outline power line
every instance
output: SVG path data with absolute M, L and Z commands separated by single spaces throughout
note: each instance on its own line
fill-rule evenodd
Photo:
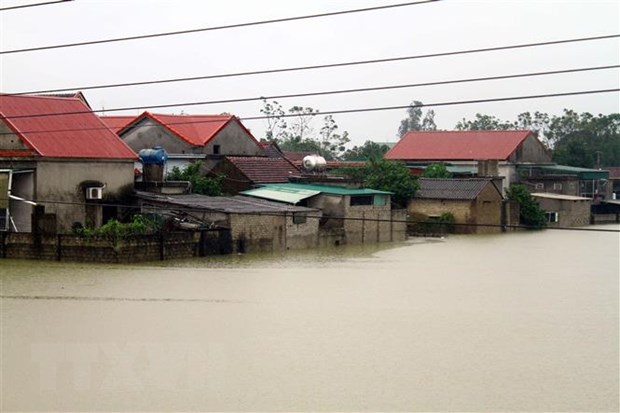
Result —
M 148 85 L 213 79 L 260 75 L 290 72 L 333 68 L 382 63 L 451 56 L 490 52 L 535 47 L 591 41 L 606 40 L 620 37 L 620 34 L 558 40 L 541 42 L 471 49 L 416 55 L 367 60 L 343 62 L 327 64 L 299 66 L 295 67 L 270 69 L 199 76 L 179 78 L 173 78 L 145 81 L 83 86 L 67 88 L 48 89 L 14 93 L 10 95 L 54 93 L 78 90 L 88 90 Z
M 216 212 L 230 214 L 274 216 L 278 217 L 289 216 L 296 211 L 270 212 L 265 211 L 261 212 L 231 212 L 221 208 L 215 208 L 192 206 L 187 206 L 174 204 L 162 205 L 155 205 L 150 202 L 163 202 L 158 200 L 151 200 L 145 199 L 146 204 L 140 205 L 131 205 L 111 203 L 92 203 L 65 201 L 32 199 L 31 201 L 40 204 L 65 205 L 86 206 L 100 206 L 130 209 L 141 209 L 160 211 L 191 212 Z M 335 215 L 313 215 L 309 211 L 305 217 L 312 219 L 319 219 L 323 218 L 346 221 L 353 221 L 395 223 L 426 224 L 441 226 L 441 223 L 429 223 L 425 221 L 375 218 L 361 217 L 351 217 Z M 450 225 L 465 227 L 480 227 L 514 229 L 540 229 L 534 227 L 523 225 L 484 224 L 468 223 L 450 223 Z M 543 229 L 595 232 L 599 232 L 620 233 L 620 230 L 612 229 L 573 227 L 546 227 Z M 0 200 L 4 201 L 11 200 L 7 198 L 0 198 Z
M 583 95 L 619 92 L 620 88 L 592 90 L 545 94 L 494 98 L 441 102 L 416 105 L 406 105 L 379 107 L 362 108 L 325 111 L 318 113 L 322 115 L 372 112 L 379 111 L 392 110 L 413 108 L 436 107 L 494 102 L 523 100 Z M 68 132 L 77 131 L 102 130 L 107 130 L 110 128 L 106 127 L 57 129 L 56 130 L 18 131 L 23 134 L 42 133 Z M 196 121 L 170 122 L 165 125 L 170 126 L 184 124 L 197 124 L 204 123 L 221 122 L 221 120 L 202 120 Z M 252 120 L 268 119 L 270 116 L 254 116 L 252 117 L 239 117 L 238 119 L 247 121 Z M 299 116 L 294 114 L 285 114 L 278 117 L 285 118 Z M 5 135 L 13 135 L 13 132 L 0 132 L 0 136 Z
M 30 4 L 0 8 L 0 11 L 5 11 L 17 9 L 36 7 L 61 3 L 73 1 L 74 0 L 59 0 L 55 1 L 51 1 L 39 3 Z
M 388 9 L 432 3 L 440 0 L 423 0 L 421 1 L 411 2 L 347 10 L 335 12 L 331 12 L 308 15 L 256 21 L 211 27 L 150 34 L 89 41 L 36 47 L 10 50 L 0 52 L 0 54 L 12 54 L 47 50 L 82 46 L 108 43 L 138 40 L 152 38 L 172 36 L 203 32 L 263 25 L 325 17 Z
M 620 65 L 609 65 L 605 66 L 566 69 L 551 71 L 535 72 L 515 74 L 470 78 L 440 81 L 419 83 L 347 89 L 289 94 L 255 97 L 251 97 L 206 101 L 195 101 L 191 102 L 148 105 L 105 109 L 105 112 L 110 112 L 145 109 L 151 109 L 206 105 L 258 101 L 265 99 L 280 99 L 319 96 L 325 95 L 355 93 L 421 87 L 474 82 L 509 79 L 572 73 L 601 70 L 615 69 L 620 68 Z M 62 112 L 49 112 L 26 115 L 10 116 L 6 116 L 5 119 L 15 119 L 39 117 L 70 115 L 92 113 L 91 109 L 82 111 Z M 19 95 L 16 97 L 29 97 L 31 96 Z

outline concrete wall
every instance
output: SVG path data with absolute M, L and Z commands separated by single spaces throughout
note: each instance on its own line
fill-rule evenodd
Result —
M 134 172 L 133 167 L 133 160 L 108 161 L 90 160 L 72 160 L 68 161 L 41 161 L 37 163 L 35 180 L 36 184 L 35 195 L 36 199 L 45 206 L 45 213 L 57 213 L 58 232 L 68 232 L 74 222 L 79 222 L 84 225 L 89 224 L 95 227 L 101 226 L 102 212 L 102 203 L 119 201 L 129 195 L 133 189 Z M 98 182 L 106 186 L 103 192 L 103 201 L 86 201 L 84 186 L 85 181 Z
M 168 129 L 148 118 L 145 118 L 133 128 L 123 133 L 121 137 L 133 150 L 137 152 L 142 149 L 152 148 L 154 146 L 162 146 L 168 153 L 179 154 L 214 154 L 214 146 L 219 144 L 219 155 L 237 155 L 262 156 L 263 151 L 258 144 L 246 131 L 243 127 L 236 122 L 229 122 L 206 146 L 193 146 L 183 139 L 170 132 Z
M 546 149 L 544 146 L 532 133 L 517 149 L 508 160 L 513 163 L 520 163 L 524 162 L 531 163 L 548 163 L 552 162 L 550 151 Z
M 313 217 L 307 217 L 306 222 L 297 224 L 293 222 L 293 218 L 291 214 L 283 215 L 237 214 L 229 214 L 230 229 L 233 241 L 233 251 L 238 253 L 245 252 L 276 252 L 292 249 L 315 248 L 318 244 L 319 212 L 308 214 Z
M 455 225 L 455 233 L 496 233 L 501 232 L 502 216 L 502 199 L 497 191 L 491 185 L 487 185 L 475 200 L 456 200 L 434 199 L 425 199 L 415 198 L 410 201 L 408 207 L 409 214 L 419 219 L 423 219 L 423 217 L 440 216 L 445 213 L 451 213 L 454 217 L 455 224 L 475 224 L 492 225 L 491 227 L 477 226 Z
M 0 121 L 0 150 L 23 150 L 28 149 L 18 136 L 13 133 L 13 132 L 4 122 Z
M 208 154 L 214 154 L 214 145 L 220 145 L 219 154 L 222 155 L 260 156 L 263 156 L 263 150 L 253 138 L 246 131 L 238 122 L 229 122 L 208 144 L 201 148 L 198 152 Z
M 591 206 L 591 200 L 563 200 L 539 197 L 535 195 L 534 199 L 538 202 L 542 209 L 548 212 L 558 212 L 558 222 L 552 223 L 548 223 L 548 227 L 570 227 L 585 226 L 590 224 Z

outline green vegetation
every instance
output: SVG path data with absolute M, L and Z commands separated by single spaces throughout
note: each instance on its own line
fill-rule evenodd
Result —
M 200 171 L 202 165 L 202 161 L 199 161 L 188 165 L 184 168 L 173 167 L 171 171 L 167 176 L 167 180 L 178 181 L 190 181 L 193 193 L 211 196 L 222 196 L 222 183 L 224 179 L 223 175 L 212 177 L 203 176 Z
M 474 120 L 463 119 L 454 127 L 458 130 L 507 130 L 512 129 L 531 130 L 537 132 L 540 140 L 553 151 L 553 160 L 560 164 L 589 168 L 620 165 L 620 113 L 605 115 L 600 114 L 596 116 L 586 112 L 580 114 L 565 108 L 561 116 L 551 116 L 545 113 L 537 112 L 525 112 L 519 115 L 516 121 L 505 121 L 493 116 L 477 113 Z
M 378 160 L 370 160 L 363 168 L 339 168 L 336 173 L 361 181 L 365 187 L 378 190 L 392 192 L 392 203 L 401 208 L 406 208 L 409 200 L 414 196 L 419 186 L 417 177 L 411 176 L 405 163 L 397 161 L 392 161 L 380 159 Z
M 545 227 L 546 225 L 545 211 L 540 206 L 531 196 L 524 184 L 515 184 L 510 186 L 506 192 L 507 198 L 518 203 L 520 208 L 520 223 L 535 229 L 539 229 Z
M 75 225 L 72 229 L 74 234 L 89 238 L 97 237 L 106 239 L 112 242 L 122 239 L 130 238 L 130 237 L 155 233 L 160 230 L 160 224 L 156 221 L 139 214 L 135 214 L 130 223 L 122 223 L 115 219 L 110 220 L 99 228 L 95 229 Z
M 402 138 L 408 131 L 432 131 L 437 129 L 434 119 L 435 113 L 433 110 L 428 110 L 424 116 L 422 109 L 424 105 L 422 102 L 415 100 L 411 102 L 410 106 L 407 110 L 407 117 L 401 120 L 398 130 L 397 137 Z
M 429 178 L 451 178 L 451 174 L 448 170 L 445 164 L 439 163 L 435 163 L 427 166 L 423 173 L 422 172 L 422 177 Z
M 348 161 L 358 161 L 377 160 L 382 159 L 385 154 L 389 149 L 388 145 L 375 142 L 368 140 L 363 145 L 359 146 L 355 146 L 351 149 L 346 150 L 342 157 L 343 160 Z

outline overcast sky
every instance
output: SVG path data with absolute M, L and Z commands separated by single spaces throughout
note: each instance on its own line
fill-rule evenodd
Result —
M 0 91 L 7 93 L 206 75 L 405 56 L 620 33 L 620 9 L 618 0 L 600 1 L 468 1 L 446 0 L 438 2 L 383 10 L 250 27 L 63 49 L 0 55 Z M 620 43 L 614 39 L 533 48 L 319 70 L 84 91 L 94 110 L 161 104 L 227 99 L 428 82 L 464 78 L 620 64 Z M 3 51 L 32 47 L 215 26 L 397 3 L 404 0 L 309 1 L 101 0 L 76 0 L 65 3 L 0 12 L 0 46 Z M 323 111 L 406 105 L 415 99 L 427 103 L 600 89 L 619 88 L 620 78 L 618 69 L 591 72 L 506 80 L 281 100 L 285 110 L 294 105 L 310 106 Z M 435 108 L 437 126 L 449 130 L 462 118 L 471 118 L 478 112 L 513 120 L 520 112 L 536 110 L 559 115 L 563 108 L 606 114 L 619 112 L 619 93 L 442 107 Z M 394 141 L 400 120 L 405 116 L 405 109 L 379 112 L 334 115 L 341 131 L 349 131 L 354 145 L 369 139 L 381 142 Z M 243 117 L 260 115 L 260 101 L 152 110 L 157 113 L 189 113 L 212 114 L 227 112 Z M 245 122 L 258 138 L 264 136 L 264 120 Z M 29 2 L 0 0 L 0 8 Z M 321 116 L 312 123 L 317 132 L 321 125 Z M 143 110 L 107 114 L 138 114 Z

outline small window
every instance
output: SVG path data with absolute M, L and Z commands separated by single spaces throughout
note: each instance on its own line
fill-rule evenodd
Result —
M 556 190 L 562 190 L 562 183 L 554 183 L 553 185 L 553 189 Z
M 358 206 L 373 205 L 373 198 L 375 198 L 371 195 L 358 195 L 356 196 L 351 196 L 350 202 L 350 206 Z
M 307 222 L 307 216 L 306 214 L 298 213 L 293 213 L 293 223 L 296 224 L 303 224 Z
M 374 198 L 374 206 L 383 206 L 387 205 L 387 196 L 385 195 L 375 195 Z
M 535 189 L 540 190 L 540 189 L 544 189 L 544 183 L 536 183 L 535 185 Z
M 556 212 L 546 212 L 545 215 L 546 219 L 548 223 L 554 223 L 558 222 L 558 220 L 559 214 Z
M 219 155 L 220 153 L 220 149 L 221 151 L 220 145 L 214 145 L 213 148 L 213 154 L 215 155 Z

